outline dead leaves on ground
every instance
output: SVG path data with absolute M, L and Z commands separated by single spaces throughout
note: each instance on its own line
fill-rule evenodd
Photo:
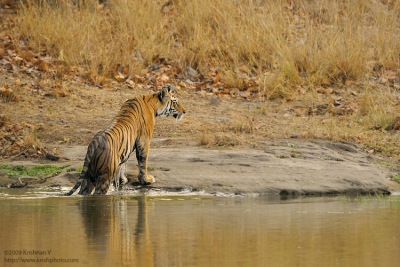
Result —
M 58 157 L 48 151 L 39 142 L 35 133 L 35 127 L 31 125 L 24 122 L 20 123 L 15 123 L 5 116 L 0 113 L 0 158 L 6 159 L 29 158 L 44 158 L 52 160 L 58 160 Z
M 42 57 L 41 53 L 35 53 L 27 46 L 23 45 L 18 36 L 12 36 L 7 34 L 2 36 L 0 34 L 0 64 L 11 73 L 15 74 L 19 74 L 20 72 L 25 73 L 32 76 L 39 76 L 43 72 L 49 71 L 50 67 L 49 58 Z

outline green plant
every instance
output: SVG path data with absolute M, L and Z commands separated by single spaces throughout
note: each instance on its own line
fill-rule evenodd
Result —
M 391 180 L 395 181 L 400 183 L 400 174 L 395 175 L 391 176 Z
M 12 166 L 8 164 L 3 164 L 5 165 L 0 165 L 0 170 L 9 170 L 13 167 Z
M 70 165 L 61 166 L 47 165 L 37 165 L 29 168 L 25 166 L 21 165 L 14 165 L 16 166 L 12 166 L 5 168 L 1 168 L 7 170 L 8 170 L 7 175 L 10 177 L 22 177 L 26 176 L 33 177 L 44 178 L 54 176 L 58 174 L 64 169 L 70 166 Z
M 147 168 L 148 171 L 154 171 L 155 169 L 155 167 L 154 166 L 150 166 L 150 164 Z

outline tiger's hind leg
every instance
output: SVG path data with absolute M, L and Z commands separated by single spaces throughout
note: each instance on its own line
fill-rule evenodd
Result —
M 80 195 L 89 195 L 93 192 L 94 186 L 93 182 L 93 178 L 90 173 L 91 172 L 82 172 L 80 179 L 82 180 L 79 192 L 77 193 Z
M 105 195 L 107 192 L 109 188 L 110 184 L 109 174 L 107 173 L 105 173 L 98 177 L 98 180 L 95 188 L 94 195 Z
M 119 190 L 124 184 L 128 183 L 128 178 L 126 177 L 127 163 L 125 162 L 123 163 L 121 163 L 118 167 L 117 174 L 113 182 L 114 186 L 117 189 L 115 190 Z
M 80 190 L 78 193 L 80 195 L 90 195 L 92 192 L 94 188 L 94 187 L 91 181 L 87 179 L 83 179 Z
M 97 160 L 96 167 L 95 184 L 95 188 L 94 195 L 102 195 L 106 194 L 111 184 L 114 180 L 116 178 L 116 174 L 118 174 L 118 166 L 120 161 L 114 150 L 107 146 L 101 152 L 100 150 L 99 156 Z
M 103 172 L 98 175 L 94 193 L 96 195 L 102 195 L 106 194 L 108 190 L 110 185 L 114 180 L 116 177 L 117 179 L 116 175 L 118 171 L 115 161 L 114 161 L 110 163 L 110 165 L 105 168 L 104 168 Z
M 153 183 L 156 181 L 154 177 L 153 176 L 148 174 L 148 157 L 150 145 L 150 142 L 151 141 L 147 140 L 142 142 L 138 141 L 136 143 L 136 155 L 138 163 L 139 172 L 138 179 L 141 185 L 148 185 Z

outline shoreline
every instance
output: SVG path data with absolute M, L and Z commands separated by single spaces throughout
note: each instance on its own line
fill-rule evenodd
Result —
M 196 147 L 174 148 L 151 148 L 149 159 L 149 173 L 156 177 L 156 182 L 145 189 L 160 192 L 192 193 L 201 192 L 212 195 L 266 195 L 286 197 L 299 196 L 328 196 L 344 194 L 356 195 L 373 194 L 389 194 L 393 192 L 400 192 L 400 184 L 390 180 L 390 170 L 374 163 L 374 159 L 360 150 L 356 146 L 346 143 L 338 143 L 326 141 L 311 141 L 290 140 L 290 144 L 283 140 L 278 142 L 264 142 L 260 149 L 231 150 L 219 150 Z M 53 187 L 71 188 L 80 175 L 77 171 L 65 170 L 53 177 L 42 179 L 29 177 L 21 178 L 31 188 L 46 186 Z M 72 170 L 81 167 L 86 150 L 86 146 L 64 146 L 62 150 L 61 160 L 54 165 L 70 165 Z M 128 162 L 128 177 L 130 181 L 121 192 L 122 196 L 131 190 L 138 189 L 135 177 L 137 171 L 134 155 Z M 31 161 L 16 161 L 12 162 L 2 162 L 17 165 L 31 166 L 35 164 Z M 11 178 L 1 173 L 0 183 L 4 186 Z

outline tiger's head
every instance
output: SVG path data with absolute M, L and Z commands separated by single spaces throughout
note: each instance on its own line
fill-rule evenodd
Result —
M 157 109 L 157 116 L 163 117 L 172 116 L 178 120 L 182 119 L 182 118 L 186 111 L 181 102 L 173 93 L 176 90 L 174 86 L 170 85 L 166 85 L 168 86 L 163 87 L 159 93 L 158 94 L 159 100 L 161 101 L 162 105 L 161 107 Z

